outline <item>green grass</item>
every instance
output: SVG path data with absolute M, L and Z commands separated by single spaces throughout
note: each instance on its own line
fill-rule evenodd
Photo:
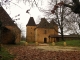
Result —
M 26 41 L 20 41 L 20 45 L 24 45 Z
M 68 47 L 69 46 L 80 47 L 80 40 L 65 40 L 65 41 Z M 63 42 L 64 44 L 64 41 L 58 41 L 60 42 L 56 42 L 55 45 L 58 46 L 64 46 Z M 21 40 L 20 45 L 25 45 L 25 42 L 27 41 L 22 41 Z M 29 42 L 28 45 L 35 45 L 35 42 Z M 51 46 L 53 44 L 51 43 L 47 43 Z
M 65 41 L 67 45 L 68 46 L 75 46 L 80 47 L 80 40 L 67 40 Z M 61 46 L 63 46 L 64 41 L 59 41 L 61 42 L 56 42 L 56 45 Z
M 27 42 L 29 46 L 30 45 L 35 45 L 35 42 Z M 20 45 L 25 45 L 26 41 L 20 41 Z
M 1 48 L 0 55 L 2 58 L 0 58 L 0 60 L 13 60 L 14 58 L 14 56 L 8 53 L 10 52 L 7 51 L 3 48 Z

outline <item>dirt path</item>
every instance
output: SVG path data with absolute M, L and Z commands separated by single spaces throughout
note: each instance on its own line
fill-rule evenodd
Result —
M 40 49 L 41 49 L 49 51 L 80 51 L 80 48 L 79 47 L 75 47 L 63 46 L 37 46 L 33 48 Z

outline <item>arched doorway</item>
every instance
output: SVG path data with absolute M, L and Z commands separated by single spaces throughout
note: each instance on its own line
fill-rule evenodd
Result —
M 1 43 L 6 44 L 14 44 L 15 42 L 15 35 L 12 31 L 5 27 L 3 27 L 2 34 L 1 39 L 2 37 L 2 39 Z
M 44 43 L 47 43 L 47 38 L 44 38 Z

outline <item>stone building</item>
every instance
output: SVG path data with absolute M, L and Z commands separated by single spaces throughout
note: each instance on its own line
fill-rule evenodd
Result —
M 0 39 L 1 43 L 7 44 L 18 43 L 19 43 L 21 39 L 21 31 L 15 23 L 14 25 L 14 22 L 7 13 L 1 5 L 0 7 L 0 20 L 2 23 L 2 30 L 1 34 L 2 32 L 1 37 L 1 41 Z
M 49 23 L 45 18 L 41 18 L 41 20 L 39 24 L 35 24 L 34 18 L 32 17 L 30 17 L 30 18 L 27 25 L 26 26 L 26 41 L 29 42 L 33 42 L 46 43 L 56 41 L 56 39 L 55 38 L 51 38 L 48 36 L 53 35 L 58 35 L 57 31 L 58 33 L 58 26 L 53 20 Z

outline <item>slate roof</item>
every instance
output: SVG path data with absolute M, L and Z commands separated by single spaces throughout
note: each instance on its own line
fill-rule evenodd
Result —
M 45 18 L 41 18 L 41 20 L 39 24 L 36 26 L 39 28 L 49 28 L 49 24 Z
M 37 26 L 37 28 L 43 28 L 54 29 L 55 24 L 57 27 L 57 25 L 53 20 L 49 23 L 45 18 L 41 18 L 41 19 L 40 23 L 36 25 L 33 17 L 30 17 L 30 18 L 27 25 L 25 26 Z
M 35 22 L 33 17 L 30 17 L 30 18 L 27 25 L 25 26 L 36 26 Z
M 51 26 L 59 26 L 53 21 L 55 20 L 51 20 L 50 22 Z
M 14 22 L 13 21 L 8 14 L 1 5 L 0 7 L 0 19 L 4 27 L 5 26 L 15 26 Z
M 36 26 L 39 28 L 45 28 L 54 29 L 54 27 L 52 27 L 56 25 L 56 24 L 53 20 L 49 23 L 45 18 L 41 18 L 41 22 Z
M 0 21 L 2 22 L 2 26 L 5 26 L 3 27 L 8 26 L 16 26 L 19 31 L 21 31 L 17 25 L 15 24 L 14 23 L 14 22 L 8 14 L 1 5 L 0 8 Z

